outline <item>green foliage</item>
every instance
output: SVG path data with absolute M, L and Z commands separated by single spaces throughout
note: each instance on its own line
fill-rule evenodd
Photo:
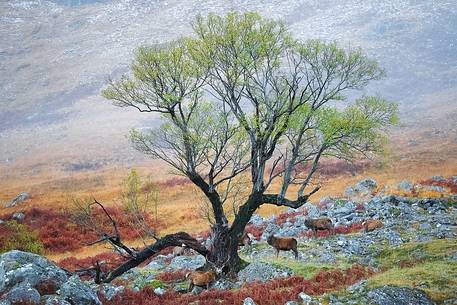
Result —
M 149 284 L 149 286 L 153 288 L 153 289 L 160 288 L 166 288 L 165 284 L 162 281 L 158 280 L 152 280 Z
M 40 241 L 37 233 L 29 230 L 26 226 L 15 221 L 8 221 L 0 225 L 0 253 L 7 252 L 11 250 L 18 250 L 40 254 L 43 253 L 44 249 L 43 245 Z

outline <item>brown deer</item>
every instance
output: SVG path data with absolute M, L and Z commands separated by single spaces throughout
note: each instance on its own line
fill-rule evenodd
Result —
M 328 230 L 333 231 L 334 228 L 331 219 L 327 217 L 320 217 L 322 218 L 313 219 L 309 218 L 305 220 L 304 224 L 309 228 L 316 232 L 319 230 Z
M 371 219 L 367 220 L 362 223 L 363 229 L 363 230 L 365 233 L 370 232 L 383 227 L 384 225 L 382 222 L 382 221 L 375 219 Z
M 279 253 L 280 250 L 287 251 L 293 251 L 295 255 L 295 259 L 298 259 L 297 241 L 295 238 L 291 237 L 275 237 L 272 233 L 267 239 L 267 243 L 276 249 L 276 257 L 278 257 Z
M 189 282 L 189 286 L 188 291 L 190 291 L 196 286 L 202 287 L 206 287 L 206 289 L 209 289 L 210 284 L 216 280 L 216 272 L 212 270 L 208 271 L 193 271 L 187 274 L 186 275 L 186 279 L 187 278 Z

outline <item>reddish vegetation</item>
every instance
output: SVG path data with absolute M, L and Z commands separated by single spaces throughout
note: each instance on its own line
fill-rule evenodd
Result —
M 155 277 L 156 279 L 165 282 L 173 282 L 184 281 L 186 278 L 186 274 L 190 272 L 190 270 L 181 270 L 179 271 L 167 272 L 163 272 L 159 274 Z
M 356 206 L 355 210 L 358 211 L 363 211 L 365 210 L 365 206 L 361 203 L 358 203 Z
M 174 177 L 172 178 L 158 183 L 158 186 L 161 187 L 169 187 L 169 188 L 177 186 L 182 186 L 191 184 L 191 181 L 186 177 Z
M 361 223 L 355 223 L 348 226 L 337 226 L 332 230 L 323 230 L 315 232 L 314 232 L 310 230 L 302 234 L 302 236 L 305 236 L 309 238 L 314 237 L 324 238 L 335 234 L 348 234 L 353 233 L 360 232 L 363 226 Z
M 76 271 L 75 270 L 87 268 L 95 266 L 97 261 L 101 263 L 102 272 L 106 272 L 111 269 L 116 267 L 125 262 L 125 258 L 117 253 L 113 252 L 105 252 L 91 257 L 81 258 L 69 257 L 62 260 L 58 262 L 58 265 L 63 268 L 72 272 Z
M 349 174 L 354 175 L 358 173 L 362 172 L 370 167 L 373 163 L 366 161 L 361 161 L 352 163 L 344 160 L 332 159 L 328 159 L 320 162 L 319 167 L 316 173 L 327 178 L 340 176 Z M 313 165 L 309 164 L 298 164 L 294 170 L 298 173 L 308 173 Z M 275 170 L 276 173 L 283 170 L 283 168 L 279 167 Z
M 308 210 L 303 210 L 301 211 L 297 211 L 285 212 L 278 215 L 275 219 L 275 223 L 280 226 L 289 221 L 293 223 L 295 220 L 296 216 L 306 216 L 308 212 L 306 211 Z
M 245 232 L 252 235 L 254 240 L 260 240 L 261 236 L 262 235 L 265 228 L 265 225 L 256 226 L 251 224 L 251 225 L 246 226 Z
M 97 240 L 100 236 L 88 228 L 75 224 L 72 220 L 72 216 L 69 212 L 48 210 L 33 208 L 25 212 L 26 216 L 23 222 L 29 229 L 38 232 L 38 238 L 43 244 L 46 250 L 52 252 L 56 253 L 75 250 L 84 246 L 88 243 Z M 135 227 L 132 220 L 128 219 L 120 208 L 113 207 L 106 208 L 112 216 L 118 223 L 121 236 L 124 240 L 130 240 L 138 238 L 144 233 Z M 112 227 L 105 215 L 100 210 L 94 209 L 95 216 L 101 229 L 107 233 L 111 233 Z M 160 224 L 153 223 L 152 219 L 146 219 L 152 228 Z
M 39 283 L 35 286 L 35 288 L 39 293 L 41 295 L 49 295 L 56 294 L 57 289 L 58 291 L 58 287 L 57 285 L 54 281 L 50 280 L 46 280 Z
M 372 275 L 374 272 L 359 265 L 355 265 L 346 270 L 337 269 L 330 271 L 321 271 L 311 279 L 307 280 L 302 277 L 293 277 L 275 280 L 264 283 L 251 283 L 244 285 L 240 290 L 211 290 L 205 291 L 197 296 L 190 294 L 179 294 L 175 292 L 169 291 L 162 296 L 156 295 L 151 288 L 148 287 L 137 293 L 131 290 L 127 290 L 109 301 L 102 297 L 103 305 L 165 305 L 188 304 L 198 301 L 198 305 L 242 304 L 245 297 L 251 297 L 258 305 L 272 305 L 283 304 L 287 301 L 296 300 L 300 292 L 304 292 L 311 295 L 320 295 L 326 292 L 342 289 Z
M 429 180 L 421 181 L 420 184 L 424 185 L 439 186 L 450 189 L 451 193 L 457 193 L 457 183 L 452 180 L 454 179 L 447 179 L 444 181 L 436 181 L 432 179 L 427 179 Z

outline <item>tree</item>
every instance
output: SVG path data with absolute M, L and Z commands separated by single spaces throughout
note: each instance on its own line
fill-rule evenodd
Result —
M 379 152 L 383 145 L 387 129 L 397 121 L 397 106 L 379 97 L 361 96 L 350 104 L 348 96 L 354 96 L 372 81 L 380 79 L 384 74 L 377 62 L 367 57 L 360 49 L 342 48 L 336 43 L 317 40 L 297 41 L 281 22 L 265 19 L 254 13 L 230 13 L 225 16 L 210 15 L 206 18 L 198 17 L 193 25 L 194 36 L 180 39 L 164 46 L 147 46 L 139 48 L 132 66 L 132 73 L 110 83 L 102 95 L 120 107 L 133 107 L 142 112 L 160 113 L 163 123 L 160 128 L 147 131 L 132 130 L 130 137 L 133 146 L 140 151 L 165 162 L 180 174 L 186 176 L 197 186 L 210 202 L 215 224 L 211 228 L 211 245 L 205 252 L 208 262 L 232 274 L 238 271 L 241 261 L 237 253 L 238 242 L 253 213 L 263 204 L 300 208 L 320 187 L 310 188 L 313 176 L 319 167 L 319 161 L 324 157 L 333 157 L 351 160 Z M 233 186 L 233 181 L 241 175 L 249 176 L 250 190 L 246 200 L 240 204 L 233 221 L 229 222 L 223 208 Z M 281 191 L 272 193 L 271 188 L 274 181 L 279 181 Z M 302 165 L 309 165 L 306 174 L 296 168 Z

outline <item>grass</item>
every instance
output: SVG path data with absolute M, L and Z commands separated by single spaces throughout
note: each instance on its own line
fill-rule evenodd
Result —
M 423 285 L 428 288 L 420 287 L 435 301 L 440 303 L 447 299 L 457 297 L 457 262 L 445 260 L 429 261 L 410 268 L 393 268 L 383 273 L 376 275 L 369 279 L 368 286 L 372 288 L 387 285 L 416 287 Z
M 378 274 L 369 279 L 368 283 L 368 287 L 372 288 L 387 285 L 418 287 L 422 289 L 436 302 L 441 303 L 448 298 L 457 298 L 457 261 L 448 259 L 449 255 L 457 252 L 457 240 L 436 240 L 424 243 L 408 243 L 398 248 L 392 249 L 386 249 L 381 252 L 377 258 L 382 267 L 388 270 Z

